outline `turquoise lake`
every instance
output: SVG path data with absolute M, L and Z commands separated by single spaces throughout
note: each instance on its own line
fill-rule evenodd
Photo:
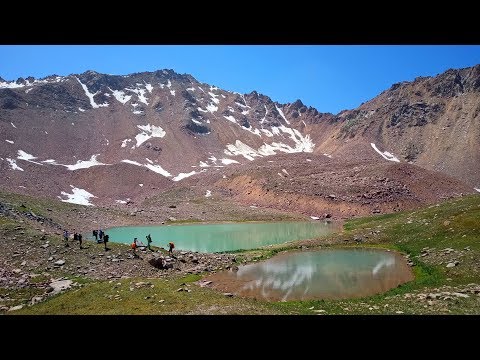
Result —
M 208 253 L 230 251 L 241 249 L 251 249 L 273 244 L 278 244 L 296 240 L 310 239 L 326 235 L 333 232 L 336 228 L 332 223 L 313 222 L 286 222 L 254 223 L 232 223 L 210 224 L 176 225 L 144 226 L 116 227 L 105 230 L 112 242 L 129 243 L 136 237 L 146 245 L 146 236 L 150 233 L 153 241 L 152 245 L 167 248 L 169 242 L 174 242 L 176 250 L 182 250 L 204 252 Z

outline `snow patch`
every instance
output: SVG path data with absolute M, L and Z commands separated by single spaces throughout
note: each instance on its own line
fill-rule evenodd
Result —
M 151 93 L 153 89 L 153 86 L 149 83 L 145 83 L 145 87 L 148 92 Z
M 92 166 L 103 165 L 110 165 L 99 162 L 96 158 L 101 154 L 96 154 L 91 156 L 90 160 L 85 160 L 87 161 L 82 160 L 78 160 L 76 164 L 70 165 L 63 165 L 64 166 L 73 171 L 75 170 L 92 167 Z M 60 164 L 58 165 L 62 165 L 62 164 Z
M 195 171 L 191 171 L 193 172 L 185 173 L 180 173 L 175 177 L 171 180 L 175 181 L 179 181 L 183 179 L 191 176 L 198 173 Z
M 193 120 L 191 121 L 199 125 L 203 125 L 201 124 L 203 123 L 197 120 L 192 118 L 191 120 Z
M 371 143 L 372 148 L 378 153 L 385 159 L 390 161 L 399 162 L 401 161 L 392 154 L 388 152 L 382 152 L 378 149 L 374 143 Z
M 12 121 L 11 124 L 14 128 L 17 128 L 13 123 Z
M 237 161 L 232 159 L 224 158 L 220 160 L 222 161 L 221 162 L 226 165 L 232 164 L 235 163 L 240 163 Z
M 7 142 L 11 144 L 14 144 L 14 141 L 8 140 L 4 140 Z
M 129 139 L 125 139 L 124 141 L 123 139 L 121 146 L 122 148 L 127 146 L 127 143 L 133 140 Z
M 218 107 L 211 103 L 206 106 L 207 111 L 211 112 L 212 114 L 219 109 L 218 108 Z
M 112 91 L 112 93 L 116 99 L 118 101 L 123 104 L 125 104 L 131 99 L 132 95 L 127 95 L 123 92 L 125 91 L 117 90 L 113 90 L 110 88 L 108 89 L 111 91 Z
M 474 188 L 474 190 L 477 190 L 475 191 L 480 192 L 480 188 Z
M 127 163 L 139 166 L 143 166 L 143 165 L 135 161 L 129 160 L 121 160 L 121 162 Z
M 32 156 L 34 155 L 29 154 L 22 150 L 18 150 L 18 154 L 17 159 L 28 161 L 30 161 L 37 158 L 38 157 Z
M 137 142 L 136 147 L 138 147 L 143 143 L 149 139 L 152 138 L 156 137 L 163 138 L 166 134 L 166 133 L 161 127 L 153 125 L 148 124 L 146 125 L 137 125 L 137 127 L 143 131 L 135 136 L 136 142 Z
M 195 88 L 193 87 L 189 88 L 186 88 L 187 91 L 195 91 Z
M 284 119 L 287 124 L 291 124 L 290 123 L 286 118 L 283 112 L 280 108 L 275 105 L 276 109 L 282 118 Z
M 147 165 L 143 165 L 147 168 L 166 177 L 168 177 L 172 176 L 169 172 L 162 168 L 160 165 L 146 164 Z
M 142 187 L 145 185 L 143 183 L 139 183 L 139 186 Z
M 94 100 L 94 96 L 98 94 L 101 91 L 98 91 L 95 93 L 94 94 L 90 93 L 86 85 L 81 82 L 77 77 L 75 77 L 82 87 L 87 97 L 89 98 L 92 108 L 108 107 L 109 104 L 108 103 L 100 104 L 96 104 Z
M 80 112 L 84 112 L 87 110 L 82 109 L 84 108 L 79 107 L 78 109 Z
M 222 179 L 223 177 L 225 180 L 226 176 L 227 175 L 222 175 Z
M 315 216 L 311 216 L 309 217 L 313 220 L 319 220 L 320 218 Z
M 237 123 L 235 118 L 233 116 L 229 115 L 230 116 L 224 116 L 224 118 L 234 123 Z
M 251 161 L 256 157 L 261 156 L 254 149 L 240 141 L 241 140 L 236 140 L 235 145 L 232 144 L 228 144 L 227 147 L 229 153 L 225 153 L 228 155 L 232 154 L 233 155 L 241 155 L 245 157 L 247 159 Z
M 282 169 L 282 172 L 289 176 L 290 176 L 286 169 Z
M 206 197 L 211 197 L 211 191 L 209 190 L 207 190 L 205 196 Z
M 265 114 L 264 117 L 260 120 L 260 124 L 263 124 L 266 119 L 267 113 L 268 115 L 268 110 L 265 104 L 264 106 L 265 110 Z
M 124 200 L 116 200 L 116 203 L 125 204 L 128 202 Z
M 325 153 L 323 153 L 323 155 L 329 158 L 332 158 L 332 155 Z
M 94 205 L 90 203 L 90 198 L 95 197 L 93 198 L 97 197 L 83 189 L 78 188 L 71 185 L 70 186 L 72 189 L 72 194 L 68 194 L 68 193 L 63 191 L 62 190 L 61 195 L 66 196 L 69 198 L 67 199 L 61 199 L 60 195 L 59 197 L 61 201 L 66 202 L 83 205 L 92 206 Z
M 175 90 L 170 90 L 171 95 L 174 96 L 175 96 Z
M 14 159 L 6 158 L 6 159 L 9 163 L 9 164 L 12 169 L 13 170 L 17 170 L 24 171 L 23 169 L 16 164 L 16 160 Z
M 146 105 L 148 105 L 148 101 L 146 97 L 145 98 L 146 89 L 135 88 L 135 89 L 126 88 L 125 90 L 130 91 L 136 94 L 138 98 L 138 100 Z

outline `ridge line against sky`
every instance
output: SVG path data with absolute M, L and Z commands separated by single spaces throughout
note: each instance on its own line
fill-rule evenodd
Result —
M 231 91 L 247 93 L 255 90 L 280 103 L 290 103 L 300 99 L 305 105 L 314 107 L 321 112 L 337 113 L 345 109 L 352 109 L 373 98 L 397 82 L 412 81 L 419 76 L 435 76 L 451 68 L 455 69 L 473 66 L 480 63 L 480 45 L 256 45 L 58 45 L 0 45 L 0 77 L 8 81 L 13 81 L 20 77 L 32 76 L 39 78 L 54 74 L 62 76 L 93 70 L 101 73 L 120 75 L 165 69 L 171 69 L 180 74 L 190 74 L 199 81 Z

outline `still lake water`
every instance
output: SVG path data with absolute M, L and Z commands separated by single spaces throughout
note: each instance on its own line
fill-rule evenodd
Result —
M 398 286 L 413 279 L 413 273 L 402 256 L 395 252 L 367 249 L 328 249 L 330 250 L 309 251 L 280 254 L 268 260 L 239 267 L 237 271 L 230 270 L 221 272 L 208 276 L 205 280 L 213 281 L 212 288 L 240 296 L 272 301 L 282 301 L 320 299 L 336 299 L 360 297 L 381 293 Z
M 233 223 L 211 224 L 179 225 L 144 226 L 118 227 L 105 230 L 112 242 L 129 243 L 136 237 L 146 245 L 146 235 L 151 234 L 153 241 L 152 245 L 167 248 L 170 241 L 174 242 L 176 250 L 184 250 L 210 253 L 236 250 L 241 249 L 251 249 L 272 244 L 277 244 L 295 240 L 309 239 L 322 236 L 331 233 L 336 229 L 336 225 L 320 222 L 271 222 L 269 223 Z

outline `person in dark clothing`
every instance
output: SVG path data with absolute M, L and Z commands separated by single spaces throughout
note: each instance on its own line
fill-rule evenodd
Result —
M 92 232 L 96 242 L 98 243 L 98 232 L 97 230 L 93 230 L 93 232 Z
M 78 235 L 75 231 L 73 237 L 74 242 L 75 241 L 79 240 L 78 239 Z
M 103 240 L 104 232 L 100 229 L 98 233 L 100 241 L 101 243 Z
M 150 251 L 154 251 L 151 249 L 151 245 L 150 245 L 152 242 L 151 236 L 149 233 L 146 237 L 147 242 L 147 246 Z
M 109 240 L 109 236 L 108 234 L 104 234 L 103 238 L 103 242 L 105 247 L 105 251 L 106 251 L 110 250 L 107 248 L 107 243 Z
M 172 255 L 173 255 L 173 250 L 175 246 L 173 242 L 169 242 L 169 248 L 168 252 Z
M 82 249 L 82 235 L 80 232 L 77 236 L 78 242 L 79 240 L 80 249 Z
M 64 237 L 65 247 L 69 247 L 68 240 L 69 236 L 69 232 L 66 230 L 64 230 L 63 237 Z

